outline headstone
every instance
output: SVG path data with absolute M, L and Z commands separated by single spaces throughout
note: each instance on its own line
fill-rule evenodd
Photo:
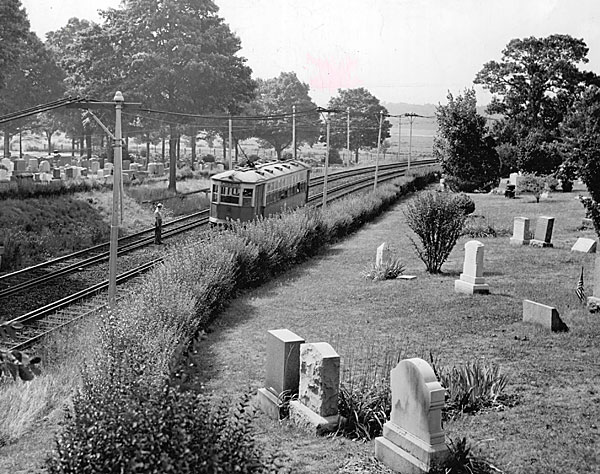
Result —
M 87 159 L 85 160 L 81 160 L 79 164 L 80 167 L 85 168 L 90 168 L 90 164 L 91 160 L 87 160 Z
M 568 331 L 568 327 L 566 325 L 561 319 L 556 308 L 542 304 L 529 300 L 523 300 L 523 322 L 537 324 L 553 331 Z
M 26 172 L 27 170 L 27 164 L 26 160 L 20 159 L 16 159 L 14 162 L 14 171 L 15 173 Z
M 99 169 L 96 174 L 97 174 L 98 179 L 99 178 L 103 178 L 104 176 L 104 171 L 103 169 Z
M 319 343 L 305 343 L 300 345 L 300 371 L 298 399 L 290 402 L 290 419 L 296 424 L 316 434 L 322 434 L 336 430 L 341 422 L 338 410 L 339 381 L 340 377 L 340 358 L 336 351 L 326 342 Z
M 439 184 L 439 188 L 442 192 L 446 191 L 446 182 L 445 178 L 440 178 Z
M 581 227 L 584 229 L 592 229 L 594 228 L 593 224 L 593 220 L 590 218 L 583 218 L 582 221 Z
M 53 178 L 56 179 L 61 179 L 61 170 L 57 168 L 53 168 L 52 172 L 53 174 Z
M 597 254 L 595 261 L 593 283 L 592 296 L 587 297 L 587 307 L 590 312 L 600 312 L 600 254 Z
M 123 160 L 122 163 L 122 170 L 128 170 L 130 169 L 131 161 L 129 160 Z
M 39 170 L 39 163 L 37 158 L 29 158 L 28 161 L 28 166 L 31 172 L 38 172 Z
M 65 169 L 65 174 L 67 179 L 73 179 L 74 175 L 74 168 L 70 167 L 69 167 Z
M 585 238 L 579 238 L 576 242 L 571 249 L 571 251 L 574 251 L 586 253 L 595 253 L 596 251 L 597 243 L 595 239 Z
M 441 463 L 448 457 L 448 449 L 445 442 L 445 434 L 441 425 L 442 410 L 444 406 L 446 389 L 438 382 L 432 367 L 421 358 L 403 359 L 391 372 L 391 385 L 392 407 L 389 421 L 384 424 L 383 436 L 375 438 L 375 454 L 376 458 L 395 471 L 407 474 L 428 473 L 433 463 Z
M 104 170 L 104 175 L 107 176 L 112 174 L 114 166 L 112 163 L 105 163 Z
M 541 247 L 553 247 L 553 244 L 551 242 L 554 223 L 555 218 L 546 216 L 540 216 L 537 221 L 534 237 L 530 242 L 530 246 Z
M 221 172 L 225 170 L 225 168 L 224 164 L 220 163 L 218 164 L 217 164 L 216 168 L 217 172 Z
M 528 245 L 530 242 L 529 224 L 530 222 L 527 217 L 515 217 L 514 222 L 513 235 L 510 240 L 510 245 Z
M 51 167 L 50 163 L 46 160 L 42 160 L 39 165 L 39 171 L 42 173 L 50 173 L 51 171 Z
M 8 171 L 3 168 L 0 168 L 0 181 L 10 181 L 10 179 Z
M 513 184 L 516 186 L 518 183 L 519 174 L 517 173 L 511 173 L 509 176 L 509 184 Z
M 376 259 L 375 265 L 378 267 L 382 265 L 383 264 L 384 250 L 385 252 L 386 243 L 384 242 L 377 248 Z
M 505 191 L 508 184 L 510 184 L 510 178 L 501 178 L 499 184 L 497 192 L 499 194 L 504 194 L 504 190 Z
M 2 164 L 8 171 L 10 175 L 14 170 L 14 165 L 13 161 L 8 158 L 2 158 L 4 159 L 0 160 L 0 164 Z
M 268 330 L 267 341 L 267 350 L 265 388 L 258 389 L 257 401 L 261 410 L 273 418 L 279 419 L 280 396 L 291 396 L 298 393 L 299 382 L 300 354 L 300 345 L 306 341 L 287 329 Z
M 93 174 L 97 174 L 100 168 L 100 162 L 97 160 L 90 160 L 90 172 Z
M 485 294 L 489 293 L 489 285 L 485 283 L 483 275 L 484 251 L 484 246 L 480 241 L 473 240 L 465 243 L 465 256 L 463 268 L 463 273 L 460 274 L 460 279 L 455 281 L 455 292 L 470 294 L 480 293 Z

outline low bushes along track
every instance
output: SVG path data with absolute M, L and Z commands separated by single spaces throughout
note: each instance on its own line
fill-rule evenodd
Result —
M 108 279 L 85 288 L 66 297 L 9 319 L 8 324 L 21 323 L 24 329 L 18 330 L 16 339 L 0 340 L 0 346 L 12 349 L 26 349 L 51 332 L 104 309 L 107 305 L 105 296 L 97 296 L 108 288 Z M 7 298 L 21 292 L 44 286 L 51 280 L 78 272 L 85 268 L 108 260 L 108 242 L 100 245 L 9 274 L 0 277 L 0 297 L 7 304 Z M 374 167 L 368 167 L 335 172 L 328 176 L 328 183 L 342 180 L 342 184 L 328 188 L 328 201 L 338 199 L 349 194 L 366 189 L 373 186 Z M 163 224 L 163 238 L 171 237 L 206 225 L 208 221 L 208 211 L 204 210 Z M 154 242 L 153 228 L 119 239 L 119 256 L 147 246 Z M 378 184 L 404 175 L 407 169 L 405 162 L 379 165 Z M 117 276 L 117 284 L 123 283 L 140 275 L 162 261 L 162 258 L 153 258 Z M 312 193 L 308 200 L 309 205 L 322 206 L 323 191 Z M 312 178 L 309 188 L 313 190 L 324 183 L 324 176 Z M 434 164 L 436 160 L 422 160 L 413 164 L 416 167 Z

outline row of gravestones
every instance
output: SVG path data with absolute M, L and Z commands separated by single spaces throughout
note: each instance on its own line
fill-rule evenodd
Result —
M 484 245 L 476 240 L 465 243 L 465 255 L 463 271 L 460 275 L 460 279 L 455 281 L 455 291 L 468 294 L 489 293 L 489 286 L 485 281 L 483 274 L 484 262 Z M 551 241 L 554 222 L 554 217 L 541 216 L 538 221 L 534 238 L 530 240 L 529 225 L 529 219 L 524 217 L 515 217 L 513 236 L 510 240 L 511 245 L 531 245 L 544 248 L 552 247 Z M 568 331 L 568 326 L 561 320 L 556 308 L 529 300 L 523 300 L 523 321 L 540 325 L 554 331 Z M 596 241 L 593 239 L 579 238 L 570 250 L 588 253 L 596 252 Z M 593 295 L 600 295 L 600 257 L 596 257 Z M 597 311 L 600 306 L 600 297 L 592 296 L 587 298 L 588 308 L 593 311 Z
M 285 400 L 289 399 L 289 416 L 291 421 L 317 435 L 337 430 L 345 421 L 338 413 L 338 400 L 340 376 L 340 356 L 327 342 L 306 343 L 304 339 L 286 329 L 268 331 L 265 387 L 258 390 L 257 404 L 264 413 L 277 420 L 281 418 L 281 408 Z M 442 410 L 445 400 L 445 389 L 438 381 L 431 366 L 421 358 L 404 359 L 392 370 L 390 379 L 392 402 L 390 418 L 384 425 L 382 436 L 375 439 L 375 456 L 392 469 L 401 473 L 419 474 L 429 472 L 432 463 L 443 462 L 448 455 L 444 432 L 441 425 Z

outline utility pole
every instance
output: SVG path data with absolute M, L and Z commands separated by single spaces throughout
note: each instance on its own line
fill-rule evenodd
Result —
M 292 107 L 292 137 L 293 155 L 293 159 L 296 160 L 297 158 L 297 153 L 296 132 L 296 107 L 294 104 Z
M 228 122 L 229 128 L 229 136 L 228 141 L 229 139 L 228 156 L 228 169 L 231 170 L 233 162 L 232 161 L 232 147 L 233 143 L 232 124 L 232 118 L 230 114 Z
M 330 124 L 329 111 L 326 118 L 326 148 L 325 167 L 324 171 L 323 192 L 323 207 L 325 207 L 327 202 L 327 191 L 328 169 L 329 163 L 330 141 Z
M 378 179 L 379 157 L 381 140 L 382 128 L 383 115 L 383 111 L 381 109 L 380 113 L 379 124 L 378 139 L 377 146 L 376 163 L 375 170 L 374 185 L 374 189 L 378 188 L 377 187 Z
M 114 310 L 116 303 L 116 288 L 118 237 L 119 226 L 118 213 L 120 201 L 121 184 L 122 176 L 122 139 L 121 118 L 122 106 L 124 99 L 121 92 L 117 91 L 113 99 L 115 106 L 115 133 L 113 141 L 114 158 L 113 179 L 113 197 L 111 223 L 109 261 L 109 307 Z
M 348 160 L 348 164 L 349 166 L 352 160 L 352 154 L 350 148 L 350 107 L 347 107 L 347 148 L 349 155 Z
M 401 142 L 401 115 L 398 115 L 398 129 L 399 127 L 398 136 L 398 161 L 400 161 Z
M 409 141 L 409 153 L 408 157 L 407 170 L 410 170 L 411 161 L 412 147 L 412 127 L 414 119 L 415 115 L 417 114 L 406 114 L 407 117 L 409 117 L 410 130 Z
M 87 114 L 92 117 L 112 140 L 114 153 L 113 182 L 113 195 L 111 223 L 109 259 L 109 305 L 112 310 L 116 304 L 116 287 L 118 242 L 119 220 L 118 215 L 119 205 L 121 201 L 122 187 L 122 151 L 123 147 L 122 132 L 122 123 L 121 114 L 123 108 L 139 109 L 142 103 L 125 103 L 121 91 L 116 91 L 112 102 L 80 101 L 76 103 L 67 105 L 66 108 L 78 108 L 87 109 Z M 115 131 L 114 136 L 111 132 L 89 109 L 104 108 L 112 108 L 113 106 L 115 110 Z

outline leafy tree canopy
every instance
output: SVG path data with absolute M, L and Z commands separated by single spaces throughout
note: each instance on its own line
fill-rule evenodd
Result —
M 434 142 L 434 156 L 441 162 L 443 170 L 450 178 L 449 184 L 459 190 L 472 191 L 478 189 L 488 189 L 494 185 L 499 176 L 500 164 L 498 156 L 493 146 L 494 142 L 488 134 L 485 118 L 477 113 L 476 106 L 476 97 L 474 89 L 466 89 L 463 94 L 455 97 L 449 92 L 447 105 L 439 105 L 435 111 L 439 129 L 438 134 Z
M 390 137 L 391 124 L 385 117 L 388 113 L 387 109 L 381 105 L 379 99 L 364 88 L 338 90 L 338 96 L 334 97 L 329 101 L 328 108 L 340 111 L 330 116 L 331 124 L 330 143 L 333 148 L 345 148 L 347 144 L 347 109 L 350 108 L 350 149 L 355 151 L 356 160 L 358 158 L 358 150 L 368 148 L 374 148 L 378 146 L 379 123 L 382 112 L 384 117 L 382 124 L 381 143 Z
M 6 73 L 12 69 L 22 50 L 21 46 L 21 42 L 25 40 L 29 32 L 30 26 L 26 12 L 22 6 L 20 0 L 2 0 L 0 3 L 0 89 L 6 86 Z
M 296 129 L 296 138 L 297 144 L 304 142 L 312 144 L 317 141 L 320 131 L 320 120 L 316 105 L 309 95 L 309 86 L 299 80 L 295 72 L 282 72 L 278 77 L 266 80 L 259 79 L 256 99 L 249 105 L 247 112 L 251 115 L 270 115 L 291 114 L 293 105 L 297 110 Z M 274 149 L 281 160 L 282 151 L 292 144 L 292 117 L 288 116 L 275 120 L 255 121 L 245 124 L 252 129 L 252 135 Z

